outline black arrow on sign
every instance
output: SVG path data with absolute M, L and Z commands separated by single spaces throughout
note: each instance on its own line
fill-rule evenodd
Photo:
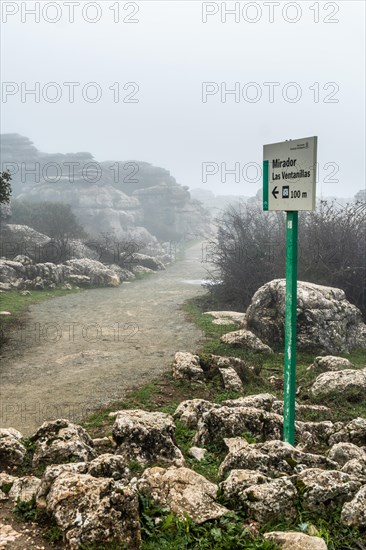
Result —
M 272 191 L 272 195 L 273 195 L 276 200 L 277 198 L 278 193 L 279 195 L 279 190 L 278 192 L 277 187 L 276 185 Z

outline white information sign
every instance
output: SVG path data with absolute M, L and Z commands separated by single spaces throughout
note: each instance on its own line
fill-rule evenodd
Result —
M 317 136 L 264 145 L 264 161 L 268 161 L 268 177 L 264 177 L 263 200 L 263 210 L 286 211 L 308 211 L 315 210 L 316 192 L 317 141 Z

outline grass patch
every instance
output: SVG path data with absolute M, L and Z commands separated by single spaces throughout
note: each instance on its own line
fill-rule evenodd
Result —
M 21 520 L 25 522 L 38 522 L 45 519 L 45 513 L 37 508 L 36 503 L 36 498 L 33 494 L 31 500 L 27 501 L 20 500 L 18 496 L 13 511 L 17 516 Z
M 276 550 L 278 546 L 250 533 L 243 523 L 243 517 L 234 513 L 224 516 L 217 520 L 198 524 L 188 517 L 180 518 L 167 510 L 159 507 L 145 497 L 140 497 L 140 511 L 143 542 L 142 549 L 147 550 L 242 550 Z
M 52 543 L 61 541 L 63 538 L 63 533 L 60 528 L 56 525 L 53 525 L 46 530 L 45 537 L 48 542 Z

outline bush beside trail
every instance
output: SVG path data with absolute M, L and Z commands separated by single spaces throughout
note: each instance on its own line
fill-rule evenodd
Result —
M 245 310 L 256 290 L 268 281 L 285 277 L 286 238 L 285 233 L 285 214 L 281 212 L 272 212 L 264 213 L 259 205 L 242 205 L 231 207 L 217 220 L 219 227 L 217 239 L 210 242 L 210 262 L 215 266 L 211 274 L 213 284 L 211 288 L 213 301 L 217 304 L 240 311 Z M 316 212 L 303 212 L 299 214 L 299 244 L 298 279 L 318 284 L 340 288 L 345 292 L 348 300 L 359 308 L 366 316 L 366 256 L 365 252 L 366 232 L 366 211 L 365 204 L 359 201 L 342 207 L 334 203 L 321 201 Z

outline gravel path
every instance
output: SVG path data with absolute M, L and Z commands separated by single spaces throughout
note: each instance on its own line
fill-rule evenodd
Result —
M 201 336 L 192 323 L 187 322 L 180 306 L 187 299 L 205 292 L 200 285 L 206 274 L 206 264 L 201 263 L 201 243 L 186 250 L 185 259 L 174 264 L 165 271 L 156 273 L 143 280 L 131 283 L 124 283 L 118 288 L 94 289 L 51 300 L 32 306 L 24 329 L 14 331 L 10 345 L 6 346 L 2 354 L 0 378 L 1 398 L 0 427 L 15 427 L 27 436 L 44 421 L 54 418 L 65 417 L 75 421 L 90 411 L 115 399 L 122 399 L 127 388 L 148 382 L 169 368 L 175 352 L 179 350 L 194 350 Z

